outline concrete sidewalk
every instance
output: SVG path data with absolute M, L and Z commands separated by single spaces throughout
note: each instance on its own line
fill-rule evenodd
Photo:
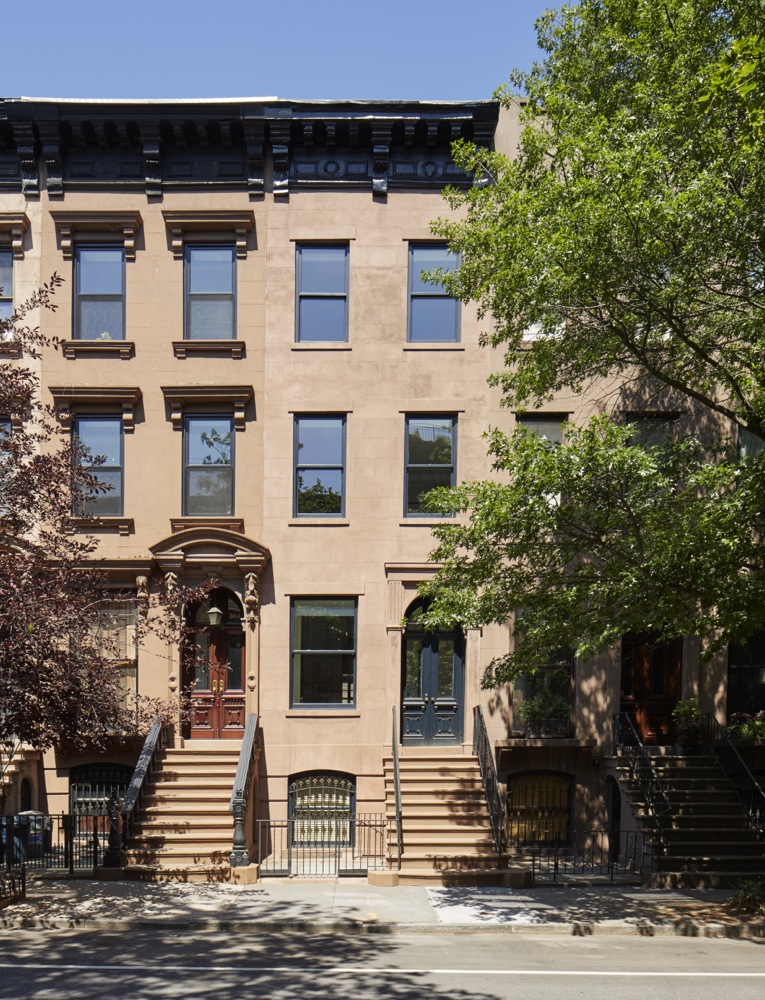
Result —
M 27 901 L 0 910 L 0 927 L 58 929 L 89 926 L 111 931 L 156 926 L 215 931 L 252 929 L 293 931 L 330 930 L 345 933 L 411 933 L 478 932 L 586 935 L 615 934 L 650 936 L 667 934 L 742 938 L 765 937 L 765 920 L 731 915 L 722 905 L 731 893 L 723 890 L 662 890 L 620 886 L 535 887 L 523 890 L 500 887 L 374 887 L 361 880 L 266 880 L 253 885 L 116 882 L 43 878 L 28 880 Z

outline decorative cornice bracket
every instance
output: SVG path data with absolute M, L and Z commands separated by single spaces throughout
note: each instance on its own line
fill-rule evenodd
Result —
M 24 236 L 30 225 L 28 217 L 25 213 L 0 213 L 0 240 L 9 239 L 14 259 L 19 260 L 24 259 Z
M 71 260 L 74 253 L 74 247 L 77 236 L 82 233 L 88 233 L 91 237 L 106 233 L 116 233 L 121 236 L 126 261 L 134 261 L 136 254 L 136 234 L 142 224 L 142 218 L 139 211 L 113 212 L 85 211 L 78 212 L 51 211 L 64 259 Z
M 50 392 L 53 397 L 57 416 L 62 427 L 68 431 L 71 427 L 71 420 L 81 408 L 105 408 L 121 410 L 124 431 L 131 434 L 134 430 L 135 408 L 141 397 L 141 390 L 137 387 L 96 387 L 50 386 Z
M 171 236 L 171 248 L 175 259 L 183 259 L 185 242 L 201 233 L 220 235 L 224 238 L 234 235 L 237 259 L 245 259 L 247 255 L 247 236 L 254 226 L 254 211 L 220 210 L 199 210 L 197 211 L 163 211 L 163 217 Z
M 232 406 L 233 412 L 235 431 L 244 431 L 246 424 L 246 405 L 254 395 L 252 386 L 189 385 L 181 386 L 162 387 L 162 391 L 169 407 L 172 425 L 175 430 L 182 430 L 184 410 L 188 406 L 218 404 Z

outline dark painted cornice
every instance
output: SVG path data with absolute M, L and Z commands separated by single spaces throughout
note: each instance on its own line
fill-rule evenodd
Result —
M 488 147 L 492 144 L 499 111 L 498 102 L 455 102 L 359 101 L 325 102 L 265 100 L 178 102 L 103 102 L 0 99 L 0 188 L 21 190 L 30 197 L 39 193 L 43 175 L 50 196 L 60 196 L 66 189 L 113 188 L 137 189 L 157 198 L 167 188 L 225 187 L 247 189 L 253 198 L 264 194 L 267 179 L 275 195 L 286 195 L 290 189 L 317 187 L 365 187 L 382 196 L 391 188 L 436 188 L 470 181 L 454 167 L 450 154 L 451 143 L 460 137 Z

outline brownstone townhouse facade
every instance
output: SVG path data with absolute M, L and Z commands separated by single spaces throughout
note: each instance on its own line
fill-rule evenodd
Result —
M 739 664 L 724 654 L 701 670 L 691 642 L 648 653 L 637 636 L 592 662 L 567 664 L 556 681 L 567 708 L 554 727 L 537 732 L 519 717 L 524 689 L 481 690 L 482 668 L 511 642 L 508 626 L 430 635 L 418 627 L 418 585 L 431 574 L 432 518 L 420 501 L 426 489 L 490 474 L 482 434 L 490 425 L 511 429 L 515 420 L 486 380 L 502 359 L 478 343 L 482 325 L 475 312 L 421 279 L 421 271 L 455 266 L 446 246 L 433 238 L 429 223 L 448 212 L 443 186 L 483 182 L 460 174 L 449 151 L 459 137 L 511 153 L 518 139 L 517 115 L 495 103 L 226 101 L 112 102 L 7 99 L 0 106 L 0 310 L 9 311 L 55 272 L 63 276 L 57 311 L 40 316 L 44 331 L 61 343 L 39 362 L 44 395 L 64 429 L 105 461 L 98 473 L 112 488 L 73 513 L 73 528 L 98 537 L 97 558 L 116 590 L 106 626 L 122 648 L 119 664 L 127 691 L 168 699 L 193 686 L 190 721 L 174 734 L 163 766 L 187 791 L 163 813 L 160 789 L 149 801 L 134 861 L 169 867 L 226 861 L 231 832 L 228 796 L 248 718 L 257 715 L 256 763 L 247 810 L 246 851 L 255 862 L 258 823 L 272 823 L 333 810 L 341 826 L 318 826 L 313 840 L 342 840 L 346 820 L 393 813 L 393 742 L 410 798 L 409 852 L 419 869 L 438 857 L 467 858 L 473 847 L 439 840 L 437 810 L 429 807 L 425 789 L 442 781 L 448 802 L 473 802 L 475 726 L 485 727 L 504 802 L 516 802 L 515 825 L 532 804 L 545 801 L 554 828 L 609 826 L 619 819 L 618 775 L 611 754 L 614 714 L 633 708 L 646 744 L 671 743 L 671 708 L 679 698 L 692 696 L 724 723 L 732 688 L 742 708 L 763 697 L 765 669 L 751 649 Z M 29 754 L 6 793 L 5 811 L 68 812 L 99 788 L 127 789 L 137 754 L 123 749 L 106 755 Z M 197 627 L 195 660 L 153 637 L 136 644 L 136 599 L 162 581 L 190 585 L 213 581 L 208 601 L 183 611 Z M 581 420 L 600 405 L 596 398 L 560 398 L 526 420 L 553 441 L 565 419 Z M 173 833 L 201 814 L 210 820 L 188 851 Z M 221 828 L 211 799 L 226 788 Z M 489 824 L 479 801 L 469 832 Z

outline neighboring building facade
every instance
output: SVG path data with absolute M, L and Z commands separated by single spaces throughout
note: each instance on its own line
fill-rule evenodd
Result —
M 478 316 L 418 277 L 423 269 L 454 266 L 445 246 L 430 235 L 430 220 L 449 211 L 440 189 L 470 183 L 451 162 L 450 143 L 461 137 L 511 153 L 517 140 L 517 118 L 494 103 L 384 103 L 259 101 L 138 103 L 6 100 L 0 106 L 0 315 L 57 271 L 65 278 L 56 312 L 40 316 L 44 331 L 62 342 L 41 360 L 44 391 L 62 426 L 105 462 L 97 472 L 113 489 L 74 512 L 74 528 L 98 536 L 98 555 L 116 589 L 143 596 L 164 581 L 192 585 L 213 579 L 209 604 L 186 611 L 200 628 L 193 667 L 173 648 L 152 639 L 137 649 L 134 605 L 116 600 L 103 627 L 121 646 L 120 665 L 127 688 L 158 698 L 176 697 L 193 683 L 191 721 L 177 740 L 185 744 L 240 741 L 247 714 L 258 713 L 261 733 L 257 816 L 285 818 L 313 778 L 337 776 L 360 814 L 385 810 L 384 758 L 390 753 L 393 708 L 404 753 L 471 754 L 474 706 L 482 706 L 503 779 L 518 790 L 546 786 L 567 822 L 604 823 L 608 809 L 602 747 L 612 739 L 611 717 L 629 703 L 644 706 L 646 740 L 666 743 L 672 703 L 694 694 L 724 722 L 727 662 L 723 655 L 700 673 L 691 643 L 679 644 L 653 665 L 636 639 L 587 664 L 567 665 L 562 691 L 569 713 L 560 733 L 523 734 L 520 690 L 481 691 L 482 668 L 509 647 L 509 627 L 430 637 L 417 627 L 417 586 L 431 574 L 432 517 L 422 510 L 419 496 L 429 488 L 489 474 L 483 431 L 515 422 L 486 379 L 502 358 L 480 345 Z M 79 787 L 109 779 L 124 783 L 134 760 L 129 754 L 70 758 L 51 751 L 40 768 L 31 805 L 49 812 L 67 811 Z M 535 415 L 536 429 L 554 439 L 563 419 L 584 419 L 598 402 L 565 398 Z

